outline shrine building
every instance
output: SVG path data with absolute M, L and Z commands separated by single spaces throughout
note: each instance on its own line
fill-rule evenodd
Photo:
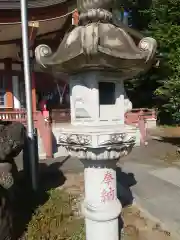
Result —
M 41 43 L 49 45 L 52 49 L 56 49 L 58 46 L 65 33 L 72 27 L 75 14 L 76 1 L 63 0 L 30 0 L 28 3 L 28 15 L 29 47 L 31 68 L 32 86 L 32 93 L 33 111 L 39 110 L 38 109 L 39 98 L 46 97 L 50 101 L 52 108 L 57 109 L 64 105 L 68 108 L 68 87 L 66 83 L 66 75 L 52 76 L 47 73 L 42 72 L 38 65 L 34 62 L 34 48 Z M 22 46 L 21 18 L 20 7 L 20 1 L 10 0 L 12 1 L 3 0 L 0 5 L 0 119 L 2 119 L 2 114 L 6 112 L 10 112 L 21 109 L 26 109 L 25 88 L 23 67 Z M 63 97 L 63 101 L 60 101 L 60 97 Z

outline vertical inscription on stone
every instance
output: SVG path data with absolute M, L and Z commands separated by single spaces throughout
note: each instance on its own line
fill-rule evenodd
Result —
M 115 190 L 112 185 L 112 182 L 114 179 L 110 171 L 107 171 L 104 176 L 104 178 L 102 182 L 103 187 L 101 193 L 101 202 L 105 203 L 109 201 L 111 201 L 115 199 Z

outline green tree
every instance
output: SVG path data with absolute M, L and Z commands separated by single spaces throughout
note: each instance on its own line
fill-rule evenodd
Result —
M 148 34 L 152 36 L 156 39 L 158 43 L 159 51 L 163 57 L 160 65 L 160 69 L 158 73 L 158 83 L 161 85 L 156 89 L 155 93 L 159 98 L 161 105 L 160 112 L 160 116 L 167 116 L 162 120 L 167 120 L 171 119 L 172 123 L 180 123 L 180 21 L 179 12 L 180 0 L 153 0 L 151 7 L 147 10 L 142 13 L 145 17 L 149 19 Z
M 127 0 L 129 1 L 121 0 L 116 0 L 117 7 L 121 6 L 133 11 L 132 12 L 132 17 L 133 27 L 143 32 L 145 36 L 152 36 L 158 41 L 158 50 L 161 57 L 160 65 L 158 69 L 153 69 L 144 76 L 126 82 L 127 91 L 133 103 L 134 107 L 158 107 L 159 111 L 159 115 L 162 123 L 176 123 L 174 124 L 180 123 L 180 21 L 179 12 L 180 0 Z

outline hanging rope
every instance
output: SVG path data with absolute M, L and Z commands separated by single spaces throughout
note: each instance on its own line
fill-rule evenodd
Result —
M 56 82 L 57 88 L 59 94 L 60 100 L 60 104 L 62 104 L 64 95 L 67 87 L 67 84 L 64 85 L 62 92 L 61 92 L 58 82 Z

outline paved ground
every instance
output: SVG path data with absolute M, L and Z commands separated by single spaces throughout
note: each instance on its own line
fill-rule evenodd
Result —
M 180 235 L 180 174 L 180 168 L 176 158 L 175 161 L 174 154 L 177 148 L 167 143 L 162 143 L 155 141 L 150 141 L 148 148 L 139 149 L 135 149 L 133 154 L 124 159 L 120 165 L 125 172 L 133 172 L 137 183 L 131 188 L 136 201 L 139 204 L 151 214 L 165 224 L 168 229 L 176 231 Z M 164 157 L 167 153 L 169 156 L 172 154 L 174 161 L 167 161 Z
M 124 173 L 119 180 L 120 182 L 126 181 L 127 176 L 133 176 L 134 181 L 127 186 L 133 185 L 131 189 L 137 203 L 139 204 L 168 227 L 174 230 L 180 235 L 180 166 L 177 158 L 174 157 L 177 147 L 169 143 L 155 141 L 150 139 L 148 147 L 138 147 L 133 150 L 131 154 L 121 160 L 118 164 Z M 83 172 L 83 166 L 78 159 L 70 158 L 56 158 L 58 159 L 41 161 L 40 168 L 46 171 L 59 171 L 58 169 L 64 171 Z M 17 161 L 20 170 L 22 167 L 22 162 L 20 156 Z M 121 195 L 124 190 L 119 184 L 120 188 L 119 191 Z M 165 158 L 168 154 L 168 160 Z M 134 173 L 129 175 L 125 173 Z M 45 180 L 49 180 L 47 176 Z

